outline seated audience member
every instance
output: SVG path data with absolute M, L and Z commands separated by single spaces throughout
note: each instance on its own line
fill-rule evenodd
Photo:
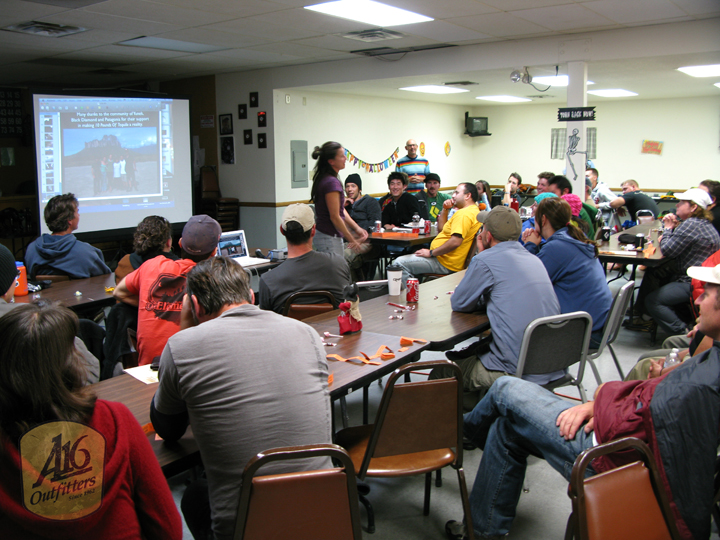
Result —
M 172 251 L 171 227 L 166 218 L 159 216 L 148 216 L 139 223 L 133 237 L 133 253 L 124 256 L 119 262 L 115 272 L 116 285 L 127 275 L 141 266 L 146 261 L 161 255 L 173 260 L 179 259 Z
M 452 197 L 448 194 L 439 192 L 439 189 L 441 181 L 439 175 L 435 173 L 429 173 L 425 178 L 425 190 L 419 192 L 415 195 L 420 201 L 424 201 L 427 216 L 421 216 L 425 219 L 429 218 L 431 222 L 435 223 L 445 201 Z
M 403 268 L 403 284 L 411 277 L 421 274 L 449 274 L 463 269 L 468 254 L 480 225 L 476 219 L 477 211 L 477 189 L 472 183 L 461 183 L 457 187 L 451 198 L 444 202 L 442 210 L 438 216 L 437 221 L 439 233 L 432 242 L 429 249 L 421 249 L 412 254 L 399 257 L 394 262 Z M 457 209 L 453 216 L 448 219 L 448 210 L 453 207 Z
M 718 204 L 720 197 L 720 182 L 712 180 L 705 180 L 699 183 L 699 188 L 709 193 L 713 203 L 706 208 L 712 213 L 713 218 L 712 223 L 716 230 L 720 233 L 720 204 Z
M 656 269 L 649 268 L 646 272 L 638 296 L 638 302 L 643 301 L 646 312 L 652 317 L 663 331 L 671 335 L 681 334 L 687 332 L 687 324 L 679 317 L 674 308 L 689 304 L 692 292 L 691 281 L 686 272 L 689 267 L 700 265 L 720 248 L 720 237 L 711 222 L 711 215 L 706 209 L 711 202 L 709 195 L 701 189 L 695 188 L 675 196 L 678 200 L 675 214 L 668 214 L 663 219 L 663 229 L 659 244 L 663 257 L 669 260 L 664 270 L 665 275 L 657 280 L 648 279 L 648 274 L 653 275 L 657 278 Z M 651 291 L 653 285 L 659 287 Z
M 185 282 L 188 272 L 199 262 L 215 255 L 221 231 L 219 223 L 205 214 L 190 217 L 183 229 L 180 245 L 182 252 L 182 259 L 172 260 L 160 255 L 147 261 L 136 270 L 129 274 L 117 285 L 113 294 L 119 301 L 138 307 L 138 327 L 137 332 L 139 365 L 151 364 L 158 359 L 169 337 L 179 331 L 182 300 L 185 289 Z
M 590 314 L 593 322 L 591 342 L 591 348 L 597 348 L 602 338 L 603 328 L 612 303 L 612 295 L 606 281 L 604 270 L 598 259 L 598 248 L 571 221 L 571 206 L 563 199 L 551 198 L 542 201 L 537 209 L 535 229 L 524 232 L 525 248 L 531 253 L 536 254 L 545 266 L 560 305 L 561 313 L 584 311 Z M 540 239 L 545 239 L 546 243 L 540 247 Z
M 617 209 L 625 206 L 629 212 L 632 221 L 637 221 L 636 215 L 639 210 L 650 210 L 657 219 L 660 212 L 658 207 L 654 200 L 647 195 L 641 192 L 638 183 L 634 180 L 630 179 L 621 184 L 622 196 L 617 197 L 608 203 L 612 209 Z
M 28 245 L 25 256 L 25 261 L 28 272 L 28 276 L 34 279 L 37 274 L 64 275 L 79 279 L 111 273 L 110 268 L 106 265 L 101 250 L 78 240 L 72 232 L 78 229 L 80 219 L 77 200 L 72 193 L 51 197 L 44 210 L 44 218 L 47 226 L 52 234 L 44 234 Z
M 151 420 L 158 434 L 167 441 L 179 440 L 190 424 L 204 464 L 206 476 L 187 488 L 180 506 L 194 538 L 233 539 L 242 473 L 247 462 L 259 452 L 270 448 L 331 442 L 331 412 L 328 388 L 328 370 L 323 345 L 316 331 L 303 323 L 254 306 L 248 276 L 242 267 L 225 257 L 217 257 L 200 263 L 188 273 L 186 294 L 183 300 L 183 330 L 169 339 L 160 361 L 159 384 L 151 405 Z M 263 474 L 330 467 L 329 460 L 323 458 L 299 465 L 283 462 L 263 468 Z
M 592 183 L 586 176 L 585 187 L 585 198 L 583 202 L 592 207 L 597 208 L 596 204 L 592 196 Z
M 349 175 L 345 182 L 346 197 L 345 201 L 346 211 L 359 227 L 370 232 L 374 231 L 376 221 L 381 221 L 381 210 L 378 201 L 372 196 L 362 194 L 362 181 L 359 175 L 355 173 Z M 379 247 L 366 242 L 361 244 L 358 250 L 353 250 L 348 247 L 344 248 L 344 257 L 348 264 L 353 275 L 361 268 L 365 259 L 378 259 L 380 252 Z
M 569 205 L 571 210 L 571 222 L 586 235 L 587 239 L 594 239 L 595 234 L 595 230 L 591 222 L 584 221 L 586 220 L 579 216 L 583 209 L 583 205 L 580 199 L 576 194 L 569 193 L 562 196 L 561 199 L 566 201 Z
M 488 182 L 484 180 L 478 180 L 475 184 L 476 188 L 478 191 L 478 206 L 480 207 L 480 204 L 484 204 L 485 208 L 479 208 L 482 210 L 491 210 L 491 204 L 492 192 Z
M 514 172 L 510 174 L 503 196 L 503 204 L 510 205 L 512 199 L 519 203 L 520 203 L 520 198 L 518 192 L 518 188 L 522 181 L 521 177 L 518 173 Z
M 97 399 L 92 389 L 84 388 L 84 374 L 74 346 L 79 321 L 71 310 L 53 304 L 22 304 L 0 318 L 0 334 L 4 338 L 0 352 L 0 525 L 3 539 L 97 538 L 105 540 L 139 538 L 176 540 L 182 538 L 182 523 L 170 490 L 145 433 L 124 404 Z
M 609 203 L 616 199 L 617 197 L 604 182 L 600 181 L 599 176 L 599 171 L 595 168 L 588 168 L 586 171 L 586 180 L 590 180 L 592 187 L 591 196 L 594 201 L 594 206 L 601 210 L 604 222 L 609 224 L 612 213 L 612 210 Z
M 516 211 L 504 206 L 498 206 L 489 211 L 480 212 L 476 219 L 483 224 L 477 240 L 478 254 L 472 259 L 464 277 L 452 296 L 451 304 L 454 311 L 467 312 L 486 310 L 492 330 L 492 339 L 489 344 L 483 340 L 467 350 L 448 353 L 448 357 L 456 362 L 462 369 L 465 393 L 464 406 L 469 411 L 487 391 L 496 379 L 516 372 L 523 332 L 528 324 L 537 318 L 560 314 L 560 307 L 547 272 L 541 261 L 530 253 L 518 243 L 522 223 Z M 524 376 L 529 380 L 541 384 L 545 384 L 563 375 L 560 371 L 549 374 Z M 438 378 L 443 373 L 441 369 L 433 376 Z M 468 356 L 457 358 L 462 351 Z M 522 293 L 518 289 L 518 283 L 522 283 Z
M 420 215 L 420 206 L 417 198 L 413 195 L 404 191 L 404 189 L 408 184 L 408 179 L 406 174 L 401 172 L 391 172 L 388 177 L 387 184 L 389 189 L 389 193 L 379 200 L 382 212 L 382 226 L 387 230 L 391 230 L 396 227 L 400 227 L 412 221 L 413 215 L 417 214 Z
M 548 191 L 554 193 L 558 197 L 562 197 L 563 195 L 572 194 L 573 190 L 571 182 L 564 176 L 557 175 L 551 178 L 548 182 Z M 579 218 L 592 225 L 594 221 L 585 206 L 583 205 L 578 215 Z M 590 239 L 594 238 L 594 227 L 593 230 L 593 237 Z M 597 212 L 597 210 L 593 210 L 592 211 Z
M 4 246 L 0 244 L 0 318 L 23 304 L 14 303 L 14 294 L 17 283 L 17 267 L 12 253 Z M 84 343 L 79 337 L 75 337 L 74 342 L 75 350 L 79 356 L 79 364 L 83 373 L 83 382 L 86 384 L 93 384 L 99 381 L 100 371 L 100 365 L 99 361 L 87 348 Z
M 548 192 L 548 186 L 549 180 L 555 176 L 555 174 L 548 171 L 539 173 L 537 177 L 538 178 L 537 183 L 536 191 L 537 195 Z
M 279 266 L 265 273 L 260 277 L 259 296 L 259 305 L 261 309 L 282 313 L 286 300 L 291 294 L 303 291 L 326 290 L 332 293 L 336 301 L 336 305 L 343 301 L 343 288 L 350 283 L 350 273 L 346 260 L 331 253 L 323 253 L 312 250 L 313 238 L 315 234 L 315 218 L 312 208 L 305 204 L 293 204 L 286 207 L 282 217 L 280 232 L 286 238 L 288 250 L 287 259 Z M 324 300 L 320 298 L 303 298 L 298 303 L 308 304 Z
M 524 236 L 525 231 L 530 229 L 534 230 L 536 221 L 535 222 L 535 217 L 539 203 L 548 198 L 554 198 L 558 197 L 553 193 L 551 192 L 544 192 L 535 196 L 533 204 L 531 206 L 531 210 L 532 214 L 531 217 L 524 221 L 521 228 L 521 235 L 519 241 L 522 245 L 525 245 Z M 541 245 L 545 243 L 545 239 L 541 239 Z
M 473 527 L 476 538 L 502 538 L 510 532 L 523 485 L 529 455 L 542 457 L 569 481 L 572 463 L 581 452 L 593 446 L 630 436 L 639 438 L 650 445 L 674 511 L 677 527 L 683 538 L 710 538 L 718 426 L 720 422 L 720 350 L 717 345 L 720 335 L 720 268 L 688 268 L 690 276 L 706 281 L 706 292 L 697 302 L 700 307 L 699 329 L 717 342 L 711 349 L 681 364 L 665 375 L 643 381 L 612 381 L 598 386 L 594 401 L 574 406 L 565 399 L 526 381 L 508 377 L 498 380 L 475 409 L 464 417 L 464 436 L 484 450 L 470 496 Z M 622 452 L 594 459 L 590 473 L 600 473 L 638 459 L 634 453 Z M 450 521 L 446 526 L 448 538 L 463 539 L 465 532 L 462 522 Z M 557 492 L 556 497 L 565 497 L 565 493 Z

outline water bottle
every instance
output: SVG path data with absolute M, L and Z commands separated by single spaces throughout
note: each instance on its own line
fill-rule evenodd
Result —
M 673 348 L 666 358 L 663 367 L 666 368 L 674 366 L 680 363 L 679 354 L 678 356 L 679 349 Z

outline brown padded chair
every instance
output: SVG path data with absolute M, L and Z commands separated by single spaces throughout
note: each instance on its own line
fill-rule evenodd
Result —
M 462 372 L 456 364 L 447 360 L 436 360 L 408 364 L 398 369 L 390 375 L 380 403 L 375 424 L 346 428 L 337 433 L 336 442 L 347 450 L 357 471 L 358 479 L 363 480 L 367 477 L 398 477 L 425 474 L 424 516 L 429 514 L 431 479 L 432 472 L 449 465 L 457 472 L 469 540 L 474 539 L 468 495 L 462 463 L 463 457 Z M 452 378 L 401 383 L 396 382 L 407 373 L 415 369 L 430 369 L 435 367 L 448 368 L 455 374 Z M 368 508 L 368 531 L 374 532 L 373 508 L 362 495 L 359 500 Z
M 635 438 L 625 438 L 585 450 L 577 457 L 571 475 L 569 494 L 572 501 L 572 513 L 568 522 L 565 539 L 592 540 L 676 540 L 680 538 L 653 455 L 645 443 Z M 632 448 L 638 452 L 640 460 L 585 479 L 585 473 L 592 460 L 600 456 Z
M 358 540 L 362 539 L 357 488 L 353 464 L 346 452 L 335 444 L 318 444 L 305 446 L 279 448 L 265 451 L 250 460 L 243 473 L 241 491 L 234 537 L 235 540 L 265 540 L 275 538 L 292 538 L 296 540 Z M 286 460 L 315 458 L 327 455 L 342 466 L 337 468 L 262 476 L 256 476 L 257 470 L 268 463 Z
M 284 305 L 282 315 L 299 320 L 331 311 L 337 308 L 337 303 L 332 293 L 324 290 L 316 291 L 302 291 L 294 293 L 288 297 Z M 312 298 L 316 300 L 319 298 L 327 300 L 325 302 L 317 303 L 297 303 L 304 298 Z
M 211 166 L 205 166 L 201 168 L 201 211 L 212 217 L 218 221 L 223 231 L 232 231 L 238 229 L 239 225 L 239 200 L 236 198 L 228 198 L 222 197 L 217 176 L 216 168 Z

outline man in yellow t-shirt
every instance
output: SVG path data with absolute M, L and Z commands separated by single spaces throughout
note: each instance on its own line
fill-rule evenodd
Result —
M 461 183 L 457 187 L 451 198 L 445 201 L 437 219 L 439 233 L 431 244 L 430 249 L 421 249 L 413 254 L 400 257 L 394 262 L 403 268 L 403 284 L 410 277 L 422 274 L 449 274 L 464 269 L 466 258 L 481 224 L 475 219 L 478 212 L 477 205 L 478 193 L 474 183 Z M 449 220 L 448 212 L 453 206 L 457 209 Z

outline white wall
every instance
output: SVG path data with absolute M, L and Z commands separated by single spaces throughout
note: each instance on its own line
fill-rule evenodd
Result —
M 597 158 L 593 161 L 602 178 L 610 187 L 619 189 L 621 182 L 633 178 L 645 189 L 687 189 L 706 179 L 720 180 L 720 97 L 705 98 L 610 101 L 588 103 L 596 106 L 596 122 L 585 122 L 586 127 L 597 127 Z M 550 133 L 552 128 L 565 126 L 557 120 L 557 107 L 553 105 L 524 105 L 480 107 L 474 109 L 475 115 L 489 117 L 489 131 L 494 134 L 480 141 L 474 153 L 481 175 L 492 184 L 503 183 L 512 170 L 519 172 L 526 183 L 535 183 L 538 172 L 548 170 L 560 174 L 565 166 L 564 160 L 550 160 Z M 643 139 L 664 142 L 662 156 L 640 154 Z

